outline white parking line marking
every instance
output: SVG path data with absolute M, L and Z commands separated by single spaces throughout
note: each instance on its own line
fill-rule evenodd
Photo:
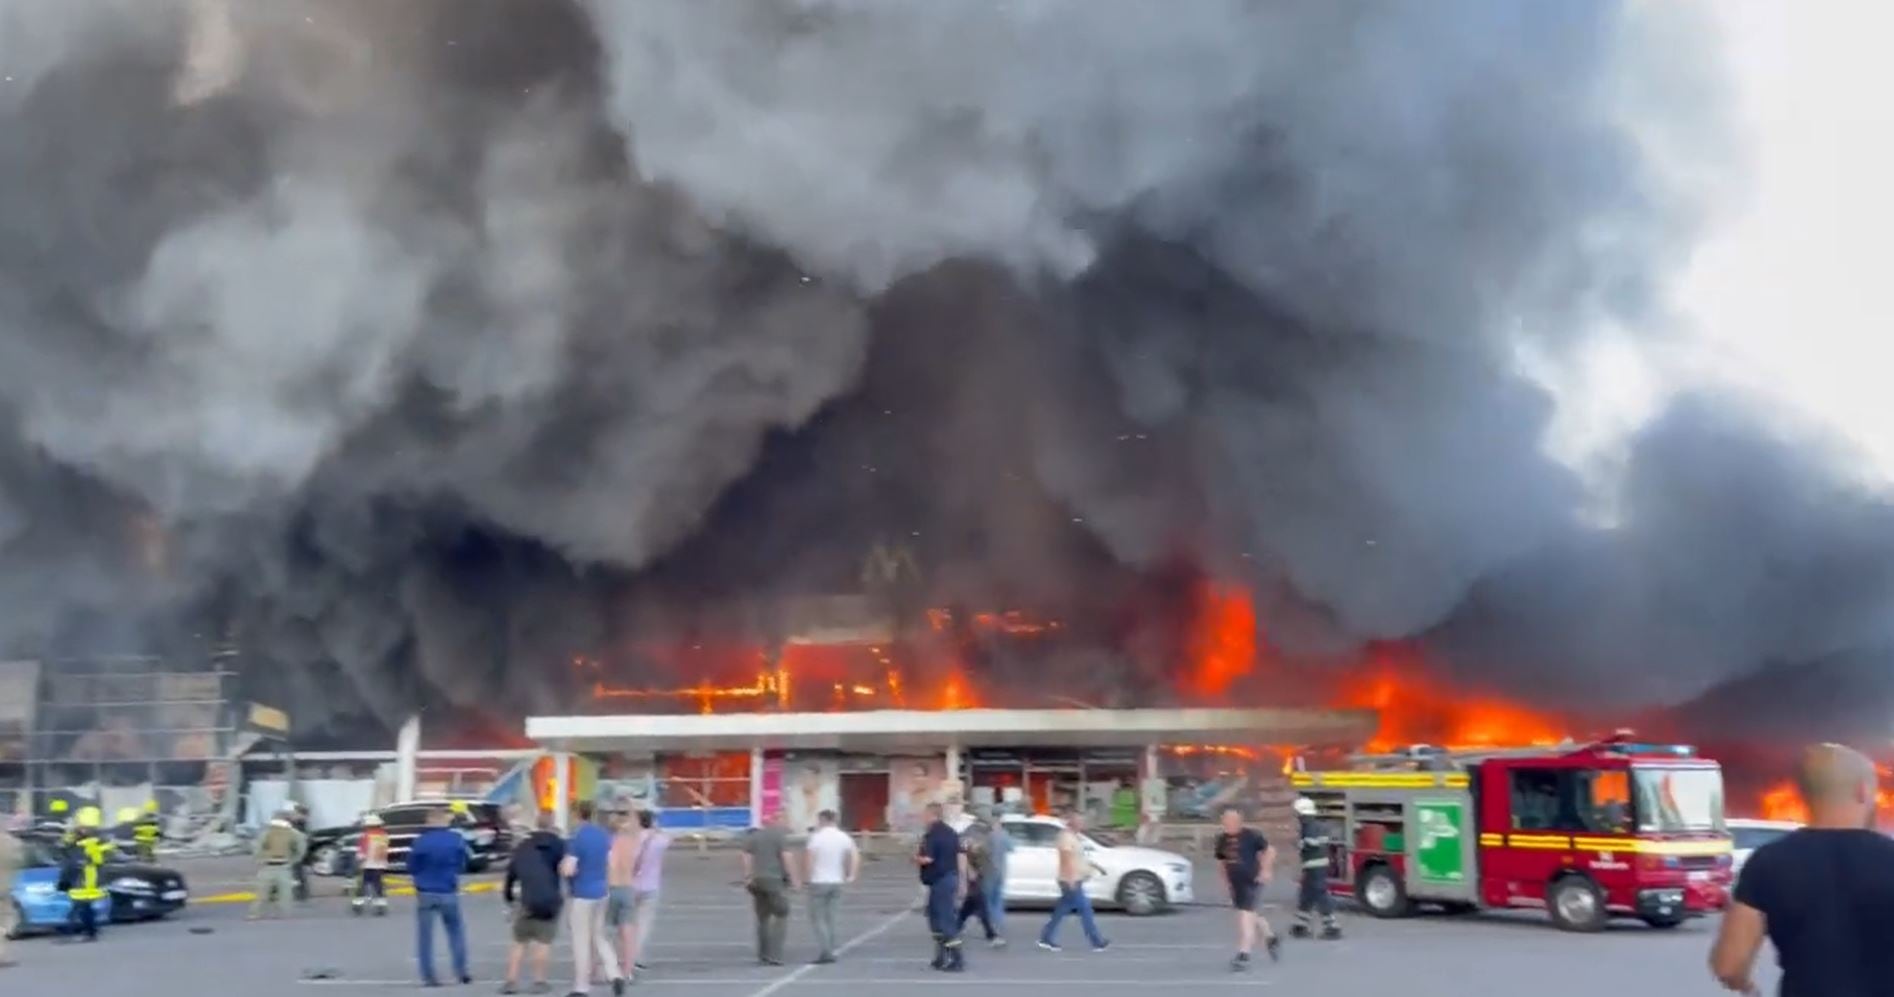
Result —
M 910 907 L 888 917 L 876 926 L 854 937 L 839 947 L 836 954 L 840 956 L 904 923 L 910 923 L 916 908 Z M 821 967 L 814 964 L 807 964 L 794 970 L 752 993 L 750 997 L 766 997 L 793 984 Z M 824 985 L 832 985 L 835 981 L 824 979 Z

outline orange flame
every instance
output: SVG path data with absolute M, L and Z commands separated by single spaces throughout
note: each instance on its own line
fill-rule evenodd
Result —
M 1264 642 L 1250 593 L 1239 584 L 1205 581 L 1196 593 L 1196 608 L 1189 635 L 1189 665 L 1185 678 L 1186 691 L 1203 700 L 1227 697 L 1241 679 L 1263 669 L 1287 687 L 1333 686 L 1328 702 L 1334 707 L 1375 709 L 1379 716 L 1378 730 L 1366 748 L 1379 752 L 1422 743 L 1449 748 L 1477 748 L 1558 744 L 1567 738 L 1568 725 L 1562 718 L 1494 695 L 1470 696 L 1439 681 L 1414 648 L 1389 644 L 1372 646 L 1361 662 L 1340 672 L 1316 669 L 1303 670 L 1272 658 Z
M 690 687 L 670 689 L 648 689 L 613 687 L 601 682 L 594 684 L 593 695 L 595 700 L 624 699 L 644 700 L 665 699 L 696 700 L 701 713 L 713 713 L 716 702 L 735 699 L 773 699 L 778 707 L 787 707 L 791 699 L 791 684 L 788 670 L 779 669 L 759 672 L 755 681 L 748 685 L 718 686 L 705 681 Z
M 942 687 L 935 708 L 942 710 L 961 710 L 970 708 L 975 705 L 972 694 L 963 675 L 957 670 L 950 673 Z
M 1446 688 L 1426 674 L 1418 658 L 1399 658 L 1385 652 L 1378 660 L 1372 659 L 1358 672 L 1345 680 L 1337 706 L 1375 709 L 1379 715 L 1378 731 L 1367 747 L 1373 751 L 1391 751 L 1414 743 L 1459 749 L 1510 746 L 1553 746 L 1568 738 L 1567 726 L 1553 715 L 1493 696 L 1468 696 Z
M 1006 634 L 1012 636 L 1037 636 L 1061 630 L 1063 625 L 1057 619 L 1038 619 L 1023 611 L 1014 609 L 997 612 L 974 612 L 969 618 L 972 629 L 978 632 Z M 953 610 L 943 607 L 935 607 L 924 611 L 929 624 L 935 632 L 944 632 L 950 629 L 954 621 Z
M 1793 779 L 1783 779 L 1771 785 L 1758 799 L 1754 810 L 1762 819 L 1806 823 L 1810 820 L 1809 810 Z M 1876 770 L 1883 787 L 1876 790 L 1876 812 L 1883 815 L 1894 814 L 1894 790 L 1884 785 L 1894 778 L 1894 770 L 1884 764 L 1876 764 Z
M 1191 692 L 1201 697 L 1210 698 L 1226 695 L 1236 680 L 1252 672 L 1257 662 L 1258 630 L 1254 608 L 1248 592 L 1240 586 L 1205 583 L 1199 595 L 1197 619 L 1192 628 L 1191 666 L 1187 681 Z

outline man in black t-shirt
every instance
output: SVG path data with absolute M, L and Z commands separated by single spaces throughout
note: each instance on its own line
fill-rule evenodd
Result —
M 1243 826 L 1243 815 L 1236 807 L 1229 807 L 1222 812 L 1222 832 L 1216 840 L 1214 854 L 1223 867 L 1236 917 L 1238 930 L 1238 951 L 1231 964 L 1233 971 L 1242 971 L 1248 968 L 1255 937 L 1259 930 L 1265 940 L 1266 949 L 1273 961 L 1280 959 L 1280 940 L 1259 910 L 1262 892 L 1272 879 L 1275 851 L 1260 832 Z
M 1894 841 L 1872 829 L 1876 803 L 1876 772 L 1870 760 L 1841 745 L 1823 744 L 1804 751 L 1797 779 L 1811 816 L 1808 826 L 1756 850 L 1745 865 L 1710 958 L 1712 972 L 1725 987 L 1741 993 L 1756 993 L 1750 974 L 1765 935 L 1774 945 L 1782 971 L 1780 997 L 1877 997 L 1894 991 Z
M 965 965 L 957 913 L 961 889 L 967 881 L 967 857 L 957 832 L 945 822 L 941 803 L 929 803 L 926 808 L 927 823 L 915 856 L 921 882 L 927 889 L 927 917 L 935 943 L 935 956 L 930 965 L 933 969 L 954 972 L 963 971 Z

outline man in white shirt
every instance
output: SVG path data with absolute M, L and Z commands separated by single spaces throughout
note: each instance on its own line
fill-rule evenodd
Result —
M 818 816 L 818 826 L 807 841 L 805 852 L 805 881 L 809 883 L 810 909 L 815 934 L 821 951 L 815 962 L 824 964 L 836 962 L 836 911 L 843 886 L 854 882 L 859 874 L 861 861 L 859 850 L 851 837 L 837 826 L 837 814 L 831 810 L 824 810 Z

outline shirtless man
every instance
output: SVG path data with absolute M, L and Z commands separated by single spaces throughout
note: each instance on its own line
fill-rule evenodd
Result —
M 636 862 L 643 842 L 643 827 L 629 810 L 622 810 L 614 817 L 614 832 L 609 853 L 607 874 L 608 890 L 606 909 L 606 924 L 617 936 L 620 954 L 635 951 L 637 937 L 635 885 Z M 635 967 L 628 957 L 623 968 L 626 980 L 633 979 Z

